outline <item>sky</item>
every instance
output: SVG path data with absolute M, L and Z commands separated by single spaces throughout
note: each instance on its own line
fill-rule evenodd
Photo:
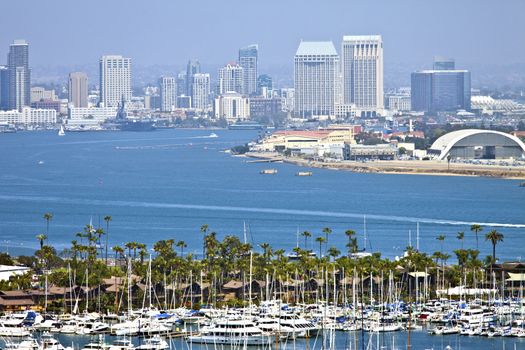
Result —
M 512 64 L 525 62 L 525 0 L 334 0 L 222 0 L 140 0 L 95 0 L 83 1 L 61 0 L 40 1 L 30 0 L 1 0 L 0 12 L 14 15 L 2 15 L 0 25 L 0 64 L 5 62 L 9 44 L 15 39 L 23 38 L 29 41 L 31 65 L 79 65 L 97 63 L 100 56 L 106 54 L 120 54 L 130 57 L 137 65 L 182 64 L 190 58 L 198 58 L 202 63 L 222 64 L 236 59 L 238 47 L 254 43 L 260 44 L 260 66 L 291 64 L 300 40 L 332 40 L 339 52 L 342 35 L 379 34 L 383 35 L 385 64 L 409 62 L 429 66 L 434 55 L 455 57 L 458 67 L 464 63 L 489 64 Z

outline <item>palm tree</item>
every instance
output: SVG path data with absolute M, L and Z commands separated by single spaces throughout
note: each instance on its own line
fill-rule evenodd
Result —
M 98 243 L 100 251 L 100 257 L 102 258 L 103 253 L 103 249 L 102 245 L 101 240 L 102 235 L 104 235 L 104 233 L 103 229 L 99 227 L 95 231 L 95 233 L 97 236 Z
M 187 247 L 186 243 L 183 241 L 181 240 L 177 242 L 176 245 L 178 247 L 181 249 L 181 255 L 182 259 L 184 257 L 183 254 L 184 248 Z
M 351 229 L 347 230 L 346 230 L 344 234 L 347 236 L 348 240 L 348 242 L 346 246 L 349 250 L 349 254 L 350 253 L 350 249 L 353 236 L 357 233 L 353 230 L 349 230 Z
M 203 235 L 203 244 L 202 259 L 205 259 L 206 255 L 205 248 L 206 250 L 206 239 L 207 233 L 209 229 L 208 225 L 207 224 L 203 224 L 200 228 L 200 231 Z
M 322 229 L 322 231 L 325 235 L 325 254 L 327 250 L 328 239 L 328 235 L 332 233 L 332 230 L 328 227 L 326 227 Z
M 105 262 L 107 266 L 108 259 L 108 255 L 109 237 L 109 224 L 111 220 L 112 222 L 112 218 L 109 214 L 104 217 L 104 221 L 106 222 L 106 238 L 105 257 Z
M 340 254 L 341 253 L 336 247 L 332 246 L 327 251 L 327 255 L 333 258 L 334 261 Z
M 356 238 L 351 238 L 349 242 L 346 246 L 347 246 L 349 254 L 353 254 L 357 253 L 358 249 L 358 245 L 357 240 Z
M 49 224 L 52 218 L 53 218 L 53 214 L 49 212 L 46 212 L 43 216 L 43 217 L 46 221 L 46 235 L 50 234 L 49 233 Z
M 322 255 L 322 244 L 326 241 L 324 237 L 320 236 L 316 238 L 315 241 L 319 243 L 319 259 L 321 259 Z
M 483 230 L 483 227 L 481 225 L 477 224 L 472 224 L 470 228 L 471 231 L 475 232 L 476 236 L 476 249 L 479 250 L 479 244 L 478 237 L 478 233 Z
M 307 247 L 307 243 L 308 237 L 311 237 L 311 233 L 307 231 L 302 232 L 301 234 L 305 239 L 305 248 L 306 252 L 308 250 Z
M 464 237 L 465 236 L 463 231 L 459 231 L 461 232 L 458 232 L 456 238 L 461 241 L 461 248 L 463 251 L 463 247 Z
M 500 234 L 497 230 L 491 230 L 490 232 L 486 234 L 485 239 L 485 241 L 490 240 L 492 244 L 492 257 L 494 263 L 496 260 L 496 246 L 498 242 L 503 242 L 504 236 L 501 232 Z
M 436 238 L 439 242 L 440 240 L 441 247 L 440 252 L 443 253 L 443 244 L 446 237 L 444 235 L 440 235 Z
M 115 253 L 115 265 L 118 259 L 119 261 L 122 257 L 124 252 L 124 249 L 122 247 L 118 246 L 113 246 L 112 249 Z
M 44 241 L 47 240 L 47 235 L 45 234 L 40 234 L 36 236 L 36 237 L 40 244 L 40 248 L 42 251 L 42 249 L 44 245 Z

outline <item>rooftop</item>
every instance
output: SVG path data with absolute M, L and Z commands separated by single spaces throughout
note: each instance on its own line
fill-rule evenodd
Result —
M 343 41 L 369 41 L 367 42 L 374 41 L 382 41 L 382 39 L 381 35 L 346 35 L 344 36 L 343 37 Z
M 310 41 L 302 41 L 297 49 L 296 56 L 313 55 L 338 55 L 336 49 L 331 41 L 320 41 L 316 42 Z

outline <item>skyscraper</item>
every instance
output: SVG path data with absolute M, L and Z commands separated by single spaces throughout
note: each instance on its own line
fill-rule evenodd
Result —
M 10 46 L 8 57 L 8 109 L 16 109 L 21 111 L 23 106 L 30 106 L 30 95 L 31 73 L 29 66 L 29 44 L 24 40 L 15 40 Z
M 412 73 L 411 78 L 411 110 L 429 113 L 452 111 L 460 109 L 470 110 L 471 87 L 470 76 L 470 72 L 463 70 L 426 70 Z
M 238 60 L 239 64 L 243 69 L 243 89 L 242 93 L 246 95 L 254 95 L 257 91 L 258 64 L 258 45 L 254 44 L 239 49 L 239 55 Z
M 178 73 L 177 78 L 176 84 L 177 90 L 177 96 L 187 95 L 187 85 L 186 72 L 184 71 Z
M 113 55 L 109 56 L 102 56 L 100 60 L 100 101 L 107 107 L 115 107 L 119 105 L 123 99 L 125 101 L 130 101 L 132 96 L 131 83 L 131 59 L 118 55 Z
M 239 64 L 235 63 L 230 63 L 225 66 L 219 69 L 219 94 L 224 94 L 228 92 L 233 92 L 242 93 L 244 85 L 244 77 L 243 68 Z
M 169 76 L 164 76 L 159 79 L 160 98 L 161 102 L 160 104 L 160 108 L 162 112 L 171 112 L 175 108 L 176 104 L 177 91 L 176 82 L 176 78 Z
M 210 96 L 210 75 L 206 73 L 198 73 L 193 75 L 192 102 L 192 107 L 197 109 L 204 110 L 209 108 L 210 104 L 209 100 Z
M 451 58 L 447 58 L 439 56 L 435 56 L 437 57 L 434 57 L 433 69 L 436 70 L 454 70 L 455 68 L 455 60 Z
M 8 107 L 9 86 L 8 81 L 9 77 L 8 72 L 9 72 L 7 66 L 0 66 L 0 110 L 6 110 L 9 108 Z
M 83 108 L 88 108 L 88 78 L 86 73 L 80 72 L 73 72 L 69 74 L 68 90 L 69 94 L 69 103 L 73 104 L 74 107 Z
M 382 37 L 379 35 L 372 35 L 368 36 L 344 36 L 342 46 L 342 92 L 344 104 L 353 104 L 364 114 L 374 114 L 382 110 L 384 106 L 383 97 L 383 48 Z
M 333 115 L 336 95 L 336 84 L 339 61 L 339 57 L 332 42 L 301 42 L 295 55 L 294 72 L 295 102 L 295 114 L 304 118 L 311 116 L 328 115 Z
M 199 60 L 193 59 L 188 61 L 186 73 L 186 90 L 184 94 L 190 96 L 192 96 L 193 92 L 193 76 L 196 74 L 201 72 Z

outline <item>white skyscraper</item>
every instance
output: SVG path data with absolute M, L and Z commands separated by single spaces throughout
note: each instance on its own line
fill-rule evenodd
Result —
M 343 83 L 342 82 L 343 98 L 344 104 L 354 104 L 362 113 L 373 114 L 382 110 L 384 106 L 383 97 L 383 48 L 382 37 L 379 35 L 371 35 L 367 36 L 344 36 L 342 46 L 342 62 L 341 66 Z
M 123 57 L 119 55 L 111 56 L 102 56 L 100 60 L 100 101 L 107 107 L 113 107 L 118 106 L 123 99 L 126 101 L 130 101 L 132 96 L 131 83 L 131 59 Z
M 242 93 L 246 95 L 252 95 L 256 93 L 257 89 L 258 65 L 258 45 L 255 44 L 239 49 L 239 55 L 238 60 L 239 64 L 243 69 L 243 89 Z
M 203 110 L 208 109 L 210 105 L 209 101 L 210 93 L 210 75 L 206 73 L 198 73 L 193 75 L 192 92 L 192 104 L 193 108 Z
M 219 94 L 224 94 L 227 92 L 232 92 L 243 93 L 244 83 L 243 68 L 239 65 L 235 63 L 230 63 L 225 66 L 219 69 Z
M 164 76 L 159 79 L 160 99 L 160 108 L 162 112 L 172 112 L 176 105 L 177 90 L 176 81 L 175 77 L 168 76 Z
M 295 100 L 295 114 L 305 118 L 310 116 L 333 115 L 335 102 L 338 73 L 339 57 L 332 42 L 301 42 L 295 55 L 294 76 Z

